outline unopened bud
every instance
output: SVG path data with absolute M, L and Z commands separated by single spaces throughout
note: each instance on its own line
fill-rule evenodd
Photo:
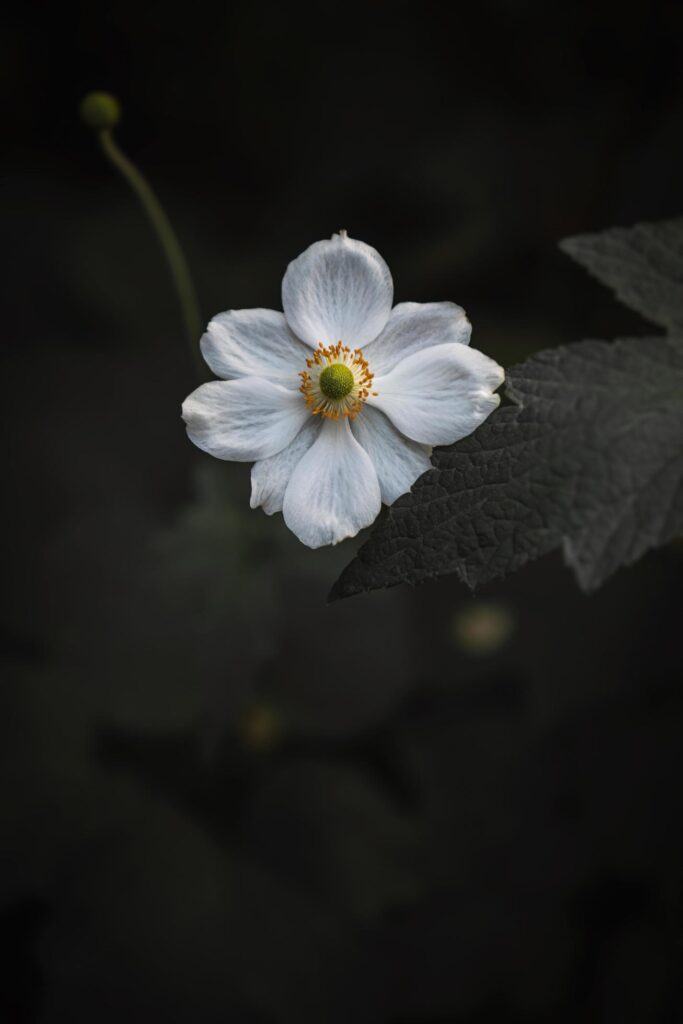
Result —
M 87 126 L 97 131 L 113 129 L 119 123 L 121 112 L 120 103 L 114 95 L 104 92 L 92 92 L 85 96 L 80 103 L 79 110 L 81 118 Z

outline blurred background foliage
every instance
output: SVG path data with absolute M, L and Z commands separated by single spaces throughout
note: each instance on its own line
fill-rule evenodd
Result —
M 453 299 L 469 310 L 476 345 L 507 366 L 536 350 L 577 339 L 642 333 L 643 324 L 556 251 L 563 235 L 682 213 L 683 107 L 680 4 L 552 5 L 518 2 L 332 5 L 315 13 L 272 3 L 213 7 L 120 3 L 6 11 L 0 47 L 5 75 L 2 222 L 5 251 L 3 368 L 9 443 L 2 514 L 7 553 L 1 612 L 1 1021 L 234 1021 L 240 1024 L 418 1024 L 678 1020 L 677 938 L 680 934 L 680 550 L 657 551 L 587 600 L 556 555 L 474 597 L 453 580 L 326 605 L 326 592 L 357 545 L 313 553 L 297 544 L 278 517 L 250 511 L 248 468 L 214 462 L 186 440 L 178 408 L 195 381 L 169 276 L 146 221 L 75 115 L 79 99 L 92 88 L 110 89 L 123 100 L 119 141 L 156 187 L 188 252 L 205 318 L 228 307 L 277 306 L 283 268 L 305 245 L 342 227 L 379 248 L 394 273 L 397 301 Z

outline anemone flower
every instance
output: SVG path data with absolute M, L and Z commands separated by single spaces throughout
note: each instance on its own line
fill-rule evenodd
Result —
M 251 507 L 262 506 L 268 515 L 282 510 L 285 523 L 303 543 L 313 548 L 337 543 L 373 523 L 383 503 L 391 504 L 429 468 L 432 446 L 449 445 L 473 432 L 500 403 L 496 391 L 505 375 L 498 363 L 469 346 L 471 327 L 462 308 L 450 302 L 393 304 L 393 281 L 387 265 L 375 249 L 342 233 L 315 243 L 288 265 L 282 284 L 283 313 L 265 309 L 232 310 L 216 315 L 200 341 L 204 359 L 220 380 L 203 384 L 186 399 L 182 409 L 190 440 L 217 459 L 253 462 Z

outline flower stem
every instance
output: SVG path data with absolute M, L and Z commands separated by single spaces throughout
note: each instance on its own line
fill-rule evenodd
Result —
M 147 180 L 119 148 L 109 128 L 101 128 L 96 133 L 105 156 L 121 174 L 137 196 L 155 231 L 165 254 L 179 299 L 186 331 L 193 359 L 199 370 L 202 365 L 199 355 L 198 342 L 202 329 L 202 322 L 195 289 L 187 262 L 177 237 L 164 210 Z

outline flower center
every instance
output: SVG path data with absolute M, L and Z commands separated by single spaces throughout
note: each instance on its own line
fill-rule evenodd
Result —
M 313 415 L 319 415 L 333 419 L 344 417 L 354 418 L 360 411 L 369 395 L 377 393 L 370 390 L 373 376 L 360 349 L 351 349 L 339 342 L 326 348 L 321 342 L 306 363 L 307 369 L 300 372 L 302 382 L 300 390 Z
M 325 367 L 320 374 L 319 381 L 320 390 L 328 399 L 337 400 L 345 398 L 352 390 L 355 382 L 353 373 L 345 363 L 336 363 Z

